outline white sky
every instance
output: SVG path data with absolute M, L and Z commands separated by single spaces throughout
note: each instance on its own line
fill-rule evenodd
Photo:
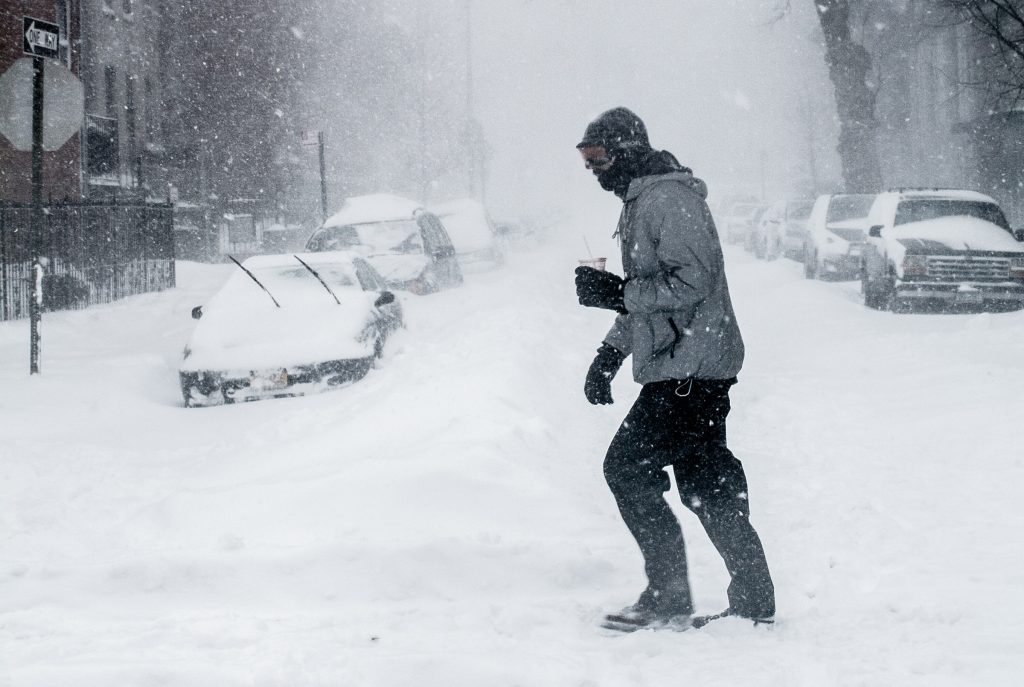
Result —
M 632 108 L 646 121 L 654 147 L 668 149 L 710 183 L 712 196 L 738 189 L 760 194 L 760 159 L 764 151 L 768 195 L 794 191 L 786 182 L 807 173 L 806 116 L 800 117 L 799 94 L 805 90 L 813 102 L 819 165 L 834 166 L 831 94 L 811 7 L 794 7 L 794 15 L 780 23 L 769 24 L 771 0 L 645 0 L 637 3 L 618 0 L 509 0 L 502 2 L 473 1 L 474 105 L 492 150 L 488 198 L 492 205 L 525 203 L 535 208 L 562 205 L 578 191 L 593 201 L 594 180 L 581 167 L 574 147 L 588 121 L 605 109 L 621 105 Z M 464 21 L 462 2 L 447 0 L 455 23 Z

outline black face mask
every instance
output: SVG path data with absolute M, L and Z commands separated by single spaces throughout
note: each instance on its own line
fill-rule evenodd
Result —
M 639 161 L 636 156 L 628 153 L 621 153 L 615 156 L 615 160 L 611 166 L 604 170 L 592 170 L 599 183 L 604 190 L 612 192 L 620 198 L 624 198 L 633 179 L 639 176 Z

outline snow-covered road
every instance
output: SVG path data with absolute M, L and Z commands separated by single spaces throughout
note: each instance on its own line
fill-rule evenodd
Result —
M 699 631 L 610 636 L 596 627 L 602 614 L 632 601 L 643 585 L 641 563 L 600 475 L 604 449 L 638 390 L 625 373 L 614 382 L 615 406 L 591 407 L 582 396 L 582 379 L 611 317 L 576 305 L 573 289 L 574 241 L 555 239 L 538 252 L 516 254 L 504 271 L 470 275 L 464 288 L 423 298 L 403 295 L 409 328 L 396 337 L 380 368 L 356 385 L 323 395 L 206 409 L 181 408 L 175 364 L 193 325 L 188 312 L 215 291 L 234 266 L 179 265 L 179 289 L 78 312 L 45 315 L 42 377 L 27 378 L 27 323 L 0 323 L 0 685 L 7 687 L 352 685 L 372 687 L 710 685 L 1017 685 L 1024 666 L 1024 451 L 1021 438 L 1024 314 L 896 315 L 863 309 L 855 283 L 806 282 L 795 262 L 762 263 L 729 246 L 725 259 L 749 357 L 733 396 L 729 441 L 749 472 L 754 520 L 763 538 L 779 594 L 779 622 L 769 631 L 726 620 Z M 727 574 L 694 517 L 678 507 L 688 541 L 698 611 L 723 609 Z

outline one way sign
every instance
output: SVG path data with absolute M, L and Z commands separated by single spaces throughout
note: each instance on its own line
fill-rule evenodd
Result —
M 51 58 L 59 58 L 59 25 L 29 17 L 23 16 L 23 52 L 28 55 Z

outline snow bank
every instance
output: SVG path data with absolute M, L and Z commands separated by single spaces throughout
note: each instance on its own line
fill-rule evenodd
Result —
M 513 255 L 506 270 L 468 276 L 464 287 L 424 297 L 401 294 L 409 326 L 362 383 L 322 395 L 189 411 L 181 407 L 175 371 L 180 351 L 196 323 L 188 315 L 229 277 L 236 267 L 179 264 L 180 289 L 44 318 L 42 376 L 27 378 L 27 323 L 0 323 L 0 547 L 0 683 L 20 687 L 60 685 L 258 685 L 622 687 L 681 681 L 693 686 L 1017 685 L 1021 674 L 1024 594 L 1019 421 L 1024 315 L 901 316 L 863 309 L 855 285 L 804 280 L 799 264 L 759 262 L 727 246 L 726 262 L 749 358 L 734 390 L 729 442 L 748 472 L 754 521 L 764 541 L 778 590 L 780 615 L 772 631 L 729 620 L 697 632 L 608 636 L 596 627 L 602 613 L 633 601 L 644 583 L 640 559 L 602 480 L 603 451 L 638 390 L 623 373 L 612 384 L 616 405 L 596 408 L 583 400 L 582 379 L 612 315 L 577 305 L 572 283 L 582 230 L 571 226 L 541 253 Z M 696 520 L 671 497 L 687 536 L 697 608 L 705 612 L 724 609 L 727 574 Z

